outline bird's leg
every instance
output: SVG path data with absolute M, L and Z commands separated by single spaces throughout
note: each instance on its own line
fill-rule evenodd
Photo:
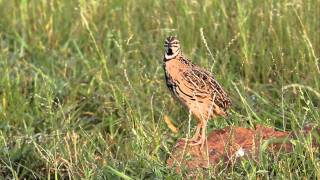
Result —
M 206 131 L 207 127 L 206 129 L 207 122 L 206 120 L 202 128 L 201 135 L 201 140 L 200 138 L 201 145 L 200 149 L 203 149 L 204 143 L 205 145 L 206 137 Z
M 194 143 L 188 144 L 191 146 L 201 145 L 200 148 L 201 149 L 202 149 L 205 143 L 206 137 L 206 127 L 207 121 L 203 121 L 200 125 L 201 133 L 200 139 Z
M 188 139 L 189 138 L 182 138 L 183 141 L 188 142 L 194 142 L 198 140 L 200 135 L 200 131 L 202 126 L 202 123 L 199 123 L 196 128 L 195 134 L 194 134 L 192 138 Z
M 199 138 L 199 134 L 201 129 L 202 123 L 198 123 L 198 124 L 196 128 L 196 129 L 194 136 L 188 141 L 195 141 Z

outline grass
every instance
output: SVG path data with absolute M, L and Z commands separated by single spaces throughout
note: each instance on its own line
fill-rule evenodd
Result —
M 223 128 L 231 124 L 247 127 L 262 124 L 281 130 L 299 130 L 307 123 L 319 124 L 320 120 L 320 63 L 320 21 L 319 0 L 291 1 L 276 1 L 272 0 L 260 1 L 221 1 L 151 1 L 147 0 L 133 1 L 62 0 L 44 1 L 29 0 L 13 1 L 0 1 L 0 176 L 9 178 L 46 179 L 58 178 L 109 179 L 174 179 L 186 176 L 167 167 L 165 162 L 175 141 L 190 131 L 187 112 L 172 99 L 165 85 L 162 68 L 163 44 L 165 37 L 169 35 L 177 35 L 182 44 L 184 53 L 194 62 L 212 71 L 232 97 L 233 105 L 230 119 L 226 121 L 221 118 L 209 123 L 209 130 Z M 246 178 L 313 179 L 320 178 L 320 155 L 318 150 L 310 147 L 310 137 L 293 140 L 295 145 L 293 153 L 281 153 L 275 156 L 263 152 L 260 162 L 244 161 L 234 166 L 217 171 L 213 169 L 199 171 L 199 173 L 222 178 Z M 164 117 L 169 118 L 180 130 L 177 134 L 173 133 L 164 121 Z M 196 121 L 191 121 L 192 128 Z

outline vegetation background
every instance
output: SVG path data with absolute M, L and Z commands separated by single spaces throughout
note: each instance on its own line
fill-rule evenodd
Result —
M 184 177 L 184 172 L 178 174 L 172 169 L 166 167 L 166 160 L 177 139 L 189 135 L 195 121 L 190 122 L 188 112 L 173 100 L 165 85 L 162 64 L 164 39 L 170 35 L 177 35 L 182 45 L 184 53 L 194 62 L 210 70 L 230 94 L 233 101 L 231 116 L 227 121 L 221 118 L 209 123 L 209 130 L 222 128 L 231 125 L 250 127 L 261 124 L 281 130 L 299 131 L 307 123 L 320 124 L 320 66 L 319 62 L 320 50 L 320 0 L 203 0 L 199 1 L 185 0 L 152 1 L 146 0 L 133 1 L 129 0 L 0 0 L 0 176 L 7 178 L 39 178 L 128 179 L 172 179 Z M 251 178 L 311 179 L 320 178 L 320 156 L 319 149 L 310 148 L 310 137 L 291 141 L 295 144 L 293 153 L 281 153 L 276 156 L 271 156 L 266 152 L 261 154 L 261 161 L 257 162 L 244 160 L 233 167 L 218 170 L 214 168 L 198 171 L 209 176 L 217 176 L 223 178 Z M 164 119 L 171 122 L 180 129 L 177 134 L 171 131 Z

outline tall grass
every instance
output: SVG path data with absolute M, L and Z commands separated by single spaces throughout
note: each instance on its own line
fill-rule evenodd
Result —
M 163 79 L 162 63 L 164 38 L 169 35 L 177 35 L 182 44 L 184 53 L 194 62 L 212 71 L 231 96 L 233 101 L 232 115 L 228 121 L 218 119 L 209 123 L 210 130 L 224 127 L 231 124 L 250 127 L 260 123 L 281 130 L 299 130 L 307 123 L 319 124 L 320 120 L 320 79 L 319 61 L 320 53 L 320 4 L 319 0 L 293 1 L 276 1 L 272 0 L 260 1 L 219 1 L 194 1 L 180 0 L 176 1 L 74 0 L 20 0 L 0 1 L 0 176 L 11 178 L 75 178 L 94 179 L 103 177 L 108 179 L 177 178 L 185 175 L 167 167 L 165 162 L 177 138 L 184 137 L 188 131 L 188 113 L 171 98 Z M 320 178 L 319 150 L 310 148 L 310 137 L 292 141 L 295 145 L 293 153 L 284 153 L 274 156 L 264 153 L 260 162 L 244 161 L 233 167 L 224 169 L 218 172 L 214 170 L 202 170 L 198 172 L 224 178 Z M 171 132 L 164 120 L 167 115 L 180 130 L 177 134 Z

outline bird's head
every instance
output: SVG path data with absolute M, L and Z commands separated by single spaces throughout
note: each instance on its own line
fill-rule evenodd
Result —
M 165 60 L 169 60 L 174 58 L 181 53 L 180 44 L 179 40 L 176 37 L 172 36 L 168 36 L 170 37 L 166 38 L 164 45 L 165 53 Z

